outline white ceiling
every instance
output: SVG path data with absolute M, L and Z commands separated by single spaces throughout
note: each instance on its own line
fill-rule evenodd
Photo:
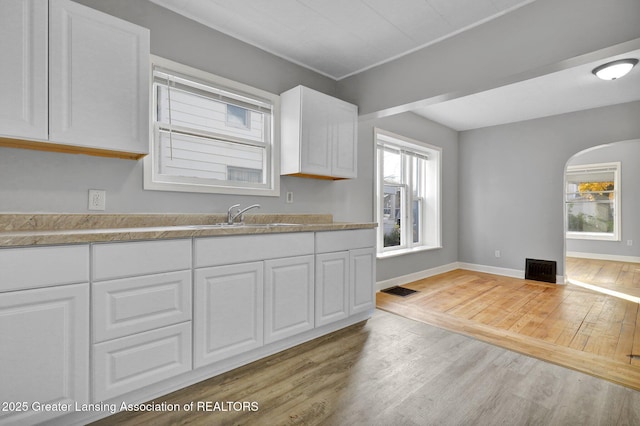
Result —
M 226 34 L 332 78 L 338 80 L 398 57 L 480 24 L 534 0 L 242 0 L 150 0 L 155 3 Z
M 150 0 L 161 6 L 276 55 L 337 80 L 356 74 L 452 36 L 530 3 L 535 0 L 258 0 Z M 629 52 L 614 51 L 608 59 L 602 55 L 571 65 L 564 64 L 544 72 L 538 72 L 534 78 L 522 77 L 494 89 L 454 96 L 443 94 L 438 101 L 414 110 L 417 114 L 457 130 L 466 130 L 520 121 L 622 103 L 640 100 L 640 65 L 624 78 L 610 82 L 601 81 L 590 73 L 594 67 L 607 61 L 627 57 L 640 58 L 640 51 L 636 42 Z
M 636 67 L 625 77 L 612 81 L 602 81 L 591 73 L 595 67 L 604 63 L 623 58 L 640 58 L 640 49 L 629 52 L 590 62 L 492 89 L 433 104 L 426 107 L 414 110 L 415 113 L 459 131 L 504 124 L 606 106 L 640 100 L 640 67 Z

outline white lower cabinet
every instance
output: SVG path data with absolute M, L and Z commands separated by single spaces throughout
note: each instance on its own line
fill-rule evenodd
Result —
M 88 403 L 89 397 L 89 283 L 0 293 L 0 403 L 9 404 L 0 411 L 0 425 L 32 424 L 46 421 L 71 412 L 75 403 Z M 44 404 L 54 404 L 63 410 L 40 409 Z
M 195 269 L 194 312 L 194 367 L 197 368 L 263 346 L 263 262 L 251 262 L 251 263 Z
M 375 248 L 364 248 L 350 251 L 350 292 L 349 315 L 353 315 L 357 313 L 364 312 L 371 310 L 375 307 L 375 292 L 374 288 L 375 278 L 375 265 L 376 255 Z
M 376 258 L 375 243 L 375 231 L 368 229 L 363 230 L 351 230 L 317 233 L 316 238 L 316 285 L 315 294 L 316 326 L 325 325 L 348 317 L 357 314 L 373 310 L 375 306 L 375 262 Z
M 265 343 L 271 343 L 303 332 L 314 328 L 314 257 L 310 255 L 291 258 L 278 259 L 265 261 Z
M 166 240 L 93 244 L 92 249 L 92 272 L 93 372 L 93 401 L 97 402 L 128 393 L 190 371 L 192 367 L 192 260 L 190 239 Z
M 350 289 L 349 282 L 349 265 L 350 263 L 348 250 L 340 252 L 316 254 L 315 318 L 317 326 L 328 324 L 348 317 L 349 313 L 349 293 Z
M 80 245 L 0 249 L 0 402 L 8 404 L 9 411 L 0 410 L 0 425 L 29 424 L 44 422 L 73 412 L 76 404 L 95 403 L 119 397 L 142 399 L 163 382 L 169 386 L 172 378 L 207 378 L 210 370 L 191 370 L 217 363 L 223 370 L 235 356 L 247 360 L 267 355 L 365 318 L 375 305 L 375 230 L 365 229 L 348 231 L 285 233 L 128 242 L 99 243 Z M 46 403 L 55 404 L 63 411 L 33 408 Z
M 179 324 L 165 327 L 94 345 L 93 356 L 93 395 L 95 401 L 101 401 L 121 395 L 175 376 L 191 370 L 191 321 Z

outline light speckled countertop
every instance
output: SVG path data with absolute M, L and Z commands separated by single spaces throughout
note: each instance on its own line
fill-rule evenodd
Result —
M 244 226 L 223 226 L 217 225 L 226 221 L 226 214 L 25 214 L 0 214 L 0 247 L 123 241 L 231 235 L 280 233 L 285 232 L 309 232 L 375 228 L 378 224 L 369 222 L 356 223 L 346 222 L 334 222 L 331 214 L 246 214 Z

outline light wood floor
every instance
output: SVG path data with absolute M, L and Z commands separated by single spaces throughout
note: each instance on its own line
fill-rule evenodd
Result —
M 156 403 L 224 402 L 228 401 L 257 402 L 260 408 L 255 412 L 121 413 L 99 421 L 98 425 L 330 425 L 408 425 L 571 425 L 640 425 L 640 393 L 606 381 L 416 321 L 378 310 L 369 321 L 302 345 L 155 400 Z
M 640 264 L 623 262 L 577 258 L 567 257 L 566 262 L 567 278 L 572 279 L 606 289 L 615 291 L 635 297 L 640 297 Z
M 405 298 L 378 292 L 377 303 L 379 308 L 434 325 L 475 337 L 488 342 L 640 390 L 640 312 L 638 304 L 571 285 L 562 286 L 461 270 L 457 270 L 403 286 L 420 291 Z

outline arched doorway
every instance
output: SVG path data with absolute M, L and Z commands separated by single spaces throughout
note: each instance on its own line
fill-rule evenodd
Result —
M 640 213 L 640 140 L 631 140 L 602 145 L 579 152 L 569 159 L 565 167 L 565 277 L 567 283 L 585 287 L 640 303 Z

